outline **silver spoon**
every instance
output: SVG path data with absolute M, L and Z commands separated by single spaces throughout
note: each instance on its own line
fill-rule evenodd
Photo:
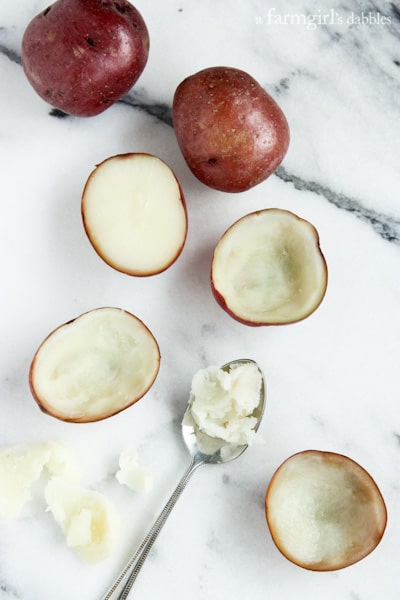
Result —
M 180 481 L 149 532 L 137 550 L 128 561 L 108 591 L 100 600 L 126 600 L 133 584 L 146 558 L 163 526 L 181 494 L 185 488 L 191 476 L 199 466 L 206 464 L 221 464 L 237 458 L 246 450 L 247 445 L 233 445 L 221 439 L 208 436 L 198 428 L 191 414 L 191 405 L 194 398 L 190 398 L 187 408 L 182 421 L 182 432 L 184 440 L 191 456 L 191 461 Z M 230 362 L 223 366 L 223 370 L 228 371 L 242 364 L 254 364 L 258 369 L 261 375 L 261 383 L 259 404 L 252 415 L 258 419 L 254 431 L 258 429 L 263 415 L 265 395 L 265 384 L 262 371 L 256 363 L 249 359 L 239 359 Z

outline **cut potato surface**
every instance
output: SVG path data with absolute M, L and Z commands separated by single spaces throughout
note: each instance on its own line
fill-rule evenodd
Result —
M 179 183 L 170 168 L 160 158 L 147 154 L 125 154 L 109 158 L 96 167 L 88 179 L 82 197 L 82 214 L 85 230 L 94 248 L 104 261 L 116 269 L 127 274 L 139 276 L 152 275 L 163 271 L 175 261 L 183 249 L 187 232 L 187 217 L 185 201 Z
M 141 398 L 153 384 L 159 369 L 160 355 L 158 345 L 151 332 L 137 317 L 119 308 L 100 308 L 88 312 L 58 328 L 47 337 L 39 348 L 32 362 L 30 372 L 30 384 L 32 392 L 42 410 L 62 420 L 80 422 L 96 421 L 110 416 L 126 408 Z
M 385 503 L 379 490 L 371 476 L 359 465 L 348 457 L 334 453 L 318 451 L 306 451 L 296 454 L 285 461 L 275 473 L 271 481 L 266 494 L 266 511 L 267 521 L 274 541 L 280 551 L 290 560 L 298 565 L 311 570 L 322 571 L 334 570 L 346 567 L 360 560 L 370 553 L 378 544 L 384 532 L 387 518 Z
M 288 211 L 277 209 L 266 209 L 245 216 L 231 226 L 222 237 L 215 248 L 211 270 L 212 289 L 217 300 L 226 311 L 238 320 L 250 325 L 280 324 L 293 322 L 303 319 L 313 312 L 323 299 L 327 284 L 327 269 L 325 260 L 320 249 L 318 233 L 311 224 Z

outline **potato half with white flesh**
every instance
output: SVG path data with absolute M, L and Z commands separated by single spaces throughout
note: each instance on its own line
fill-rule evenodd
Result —
M 346 567 L 362 559 L 374 550 L 381 540 L 386 526 L 387 514 L 384 500 L 374 480 L 361 466 L 348 457 L 335 453 L 312 450 L 307 450 L 294 455 L 285 461 L 273 475 L 266 493 L 266 518 L 274 542 L 284 556 L 299 566 L 313 571 L 331 571 Z
M 142 153 L 130 153 L 110 157 L 97 166 L 88 178 L 83 192 L 81 208 L 84 228 L 92 245 L 101 258 L 112 267 L 128 275 L 147 276 L 156 274 L 165 270 L 175 262 L 184 247 L 187 233 L 187 214 L 184 196 L 179 183 L 169 166 L 156 156 Z
M 220 239 L 215 249 L 212 262 L 211 275 L 212 290 L 217 301 L 233 318 L 245 324 L 254 326 L 292 323 L 306 318 L 319 306 L 325 294 L 327 285 L 327 266 L 319 245 L 319 236 L 314 226 L 307 221 L 288 211 L 279 209 L 265 209 L 244 216 L 231 226 Z
M 106 307 L 92 310 L 57 328 L 41 344 L 32 361 L 29 377 L 32 394 L 43 411 L 61 420 L 73 422 L 93 422 L 112 416 L 133 404 L 147 392 L 153 383 L 158 373 L 160 361 L 159 347 L 153 335 L 143 322 L 130 313 L 118 308 Z

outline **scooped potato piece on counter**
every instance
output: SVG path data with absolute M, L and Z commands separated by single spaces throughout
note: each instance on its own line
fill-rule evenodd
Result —
M 160 366 L 160 351 L 154 336 L 142 321 L 132 314 L 119 308 L 105 307 L 91 310 L 57 328 L 46 337 L 36 352 L 31 364 L 29 376 L 30 387 L 34 398 L 43 411 L 61 420 L 72 422 L 90 422 L 107 418 L 127 408 L 142 398 L 155 381 Z
M 254 78 L 244 71 L 235 68 L 220 66 L 204 69 L 186 78 L 176 89 L 173 101 L 173 124 L 179 146 L 188 165 L 195 176 L 205 184 L 220 191 L 231 192 L 240 192 L 245 191 L 260 183 L 272 174 L 283 160 L 289 145 L 289 128 L 285 115 L 275 101 Z
M 119 468 L 116 473 L 116 480 L 122 485 L 126 485 L 130 490 L 140 492 L 148 492 L 153 488 L 154 478 L 151 472 L 139 462 L 138 453 L 134 447 L 130 446 L 121 452 L 119 459 Z
M 48 508 L 65 535 L 67 546 L 73 549 L 85 561 L 91 563 L 97 563 L 108 557 L 114 550 L 120 534 L 120 520 L 117 512 L 112 502 L 105 496 L 99 492 L 73 484 L 59 478 L 53 478 L 48 483 L 45 489 L 45 498 L 48 504 Z
M 80 478 L 81 474 L 78 464 L 73 454 L 68 448 L 57 442 L 48 442 L 46 443 L 33 443 L 0 447 L 0 522 L 19 517 L 25 505 L 31 498 L 31 489 L 33 485 L 40 477 L 44 468 L 51 475 L 58 475 L 70 481 L 76 481 Z

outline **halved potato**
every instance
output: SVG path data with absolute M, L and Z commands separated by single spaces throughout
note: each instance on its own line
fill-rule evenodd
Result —
M 348 457 L 336 453 L 313 450 L 308 450 L 296 454 L 287 459 L 277 470 L 271 480 L 266 493 L 266 518 L 274 542 L 283 555 L 294 563 L 306 569 L 317 571 L 331 571 L 346 567 L 362 559 L 374 550 L 382 538 L 387 523 L 387 513 L 385 503 L 380 491 L 371 476 L 358 464 Z
M 40 408 L 45 412 L 64 421 L 77 422 L 88 422 L 100 420 L 116 414 L 139 400 L 150 388 L 158 373 L 160 361 L 159 347 L 153 335 L 140 319 L 126 311 L 118 308 L 106 307 L 92 310 L 57 328 L 44 340 L 35 354 L 30 368 L 29 379 L 31 391 Z
M 159 273 L 171 266 L 181 253 L 186 239 L 188 225 L 185 199 L 178 180 L 167 164 L 157 157 L 146 153 L 129 153 L 111 157 L 105 160 L 94 169 L 87 180 L 83 193 L 81 206 L 84 228 L 92 245 L 101 258 L 112 267 L 128 275 L 147 276 Z
M 319 245 L 319 236 L 314 226 L 307 221 L 288 211 L 275 208 L 262 210 L 251 213 L 238 220 L 223 234 L 214 251 L 211 270 L 211 284 L 214 295 L 219 304 L 235 319 L 245 324 L 254 326 L 292 323 L 306 318 L 319 306 L 325 294 L 327 285 L 327 266 Z

